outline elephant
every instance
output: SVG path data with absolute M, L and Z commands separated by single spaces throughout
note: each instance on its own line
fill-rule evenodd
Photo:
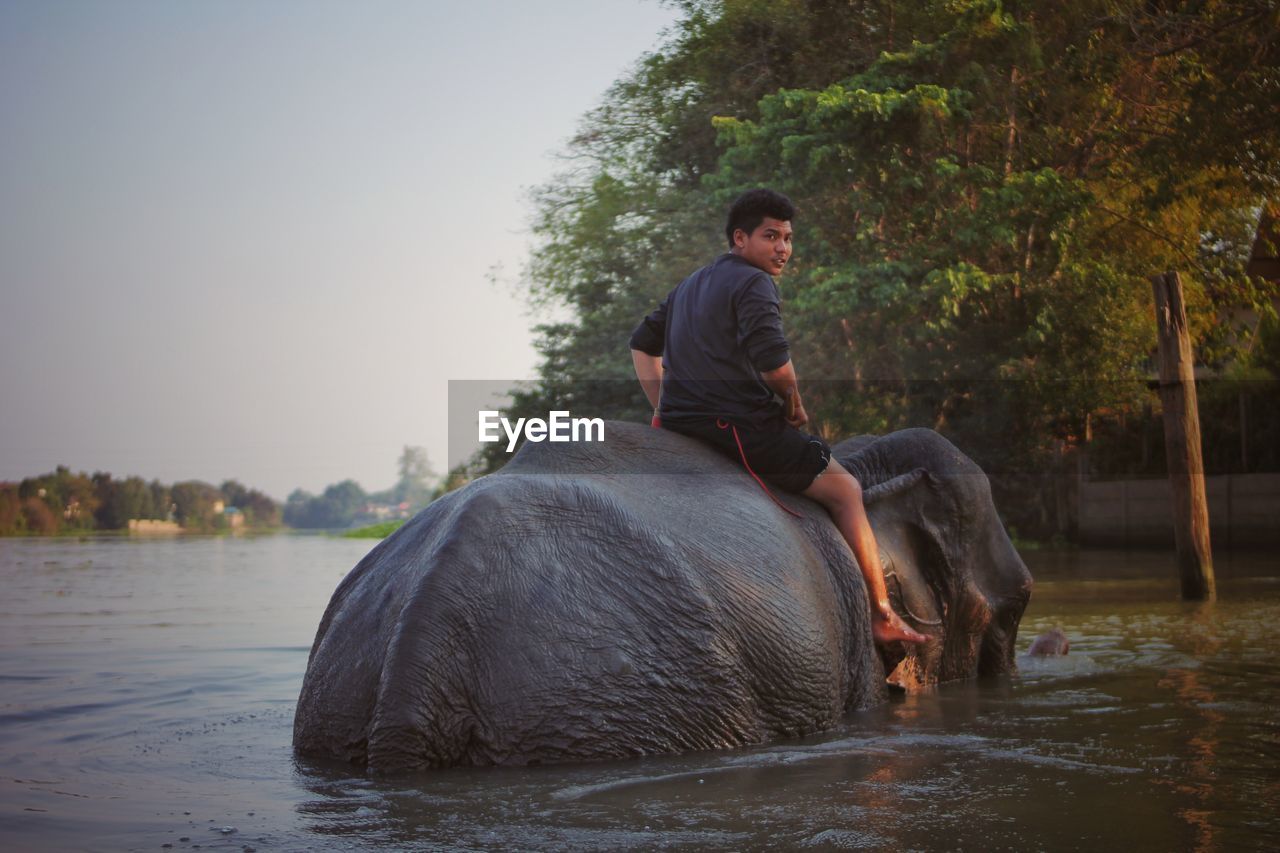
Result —
M 376 772 L 460 766 L 560 763 L 744 746 L 817 733 L 835 727 L 847 713 L 886 702 L 891 685 L 909 691 L 951 680 L 1013 672 L 1017 627 L 1030 595 L 1032 579 L 997 518 L 986 477 L 976 464 L 933 430 L 913 429 L 838 443 L 832 457 L 860 480 L 895 608 L 930 639 L 910 652 L 880 653 L 873 643 L 866 590 L 851 552 L 823 507 L 805 498 L 763 490 L 741 466 L 691 438 L 641 424 L 605 421 L 605 441 L 527 442 L 502 469 L 439 498 L 371 550 L 339 584 L 320 622 L 296 708 L 293 744 L 298 755 L 344 759 Z

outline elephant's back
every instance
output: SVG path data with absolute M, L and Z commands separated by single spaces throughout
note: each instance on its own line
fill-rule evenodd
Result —
M 747 744 L 831 726 L 842 712 L 850 683 L 846 589 L 839 589 L 827 562 L 847 551 L 815 542 L 835 532 L 816 506 L 800 501 L 800 521 L 785 515 L 735 467 L 706 452 L 702 471 L 523 464 L 477 481 L 434 504 L 372 552 L 341 586 L 322 624 L 299 704 L 299 721 L 324 704 L 307 697 L 333 691 L 333 675 L 350 696 L 336 730 L 333 722 L 299 724 L 294 741 L 303 750 L 337 734 L 346 746 L 344 756 L 376 767 L 567 761 Z M 363 634 L 355 661 L 336 639 Z
M 416 752 L 428 764 L 526 763 L 604 758 L 739 745 L 828 726 L 843 709 L 843 644 L 837 643 L 839 617 L 826 568 L 802 542 L 801 528 L 778 512 L 770 525 L 751 525 L 732 511 L 733 482 L 707 478 L 664 484 L 638 476 L 500 475 L 487 479 L 456 515 L 434 554 L 431 573 L 389 650 L 375 721 L 371 751 L 388 759 Z M 443 746 L 466 745 L 445 755 L 426 733 L 441 726 L 422 714 L 450 720 Z M 696 493 L 703 508 L 692 524 L 687 506 L 693 502 Z M 763 692 L 785 694 L 783 703 L 760 698 Z M 420 672 L 446 673 L 424 684 Z M 485 523 L 484 537 L 469 534 Z

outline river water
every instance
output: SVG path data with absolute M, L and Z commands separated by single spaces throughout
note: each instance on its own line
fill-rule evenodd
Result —
M 1024 555 L 1038 582 L 1020 634 L 1020 651 L 1041 631 L 1060 625 L 1073 643 L 1065 659 L 1021 658 L 1018 677 L 948 686 L 849 717 L 839 728 L 821 736 L 747 749 L 578 766 L 447 771 L 392 778 L 371 777 L 352 767 L 294 759 L 290 745 L 293 710 L 315 629 L 332 589 L 374 543 L 321 537 L 0 540 L 0 850 L 699 849 L 1069 850 L 1073 849 L 1218 850 L 1280 849 L 1280 561 L 1269 555 L 1219 556 L 1219 601 L 1206 605 L 1180 603 L 1171 554 L 1031 551 Z

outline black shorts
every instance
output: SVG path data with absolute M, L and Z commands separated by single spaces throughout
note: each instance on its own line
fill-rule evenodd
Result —
M 709 419 L 688 422 L 670 423 L 663 421 L 663 428 L 704 441 L 741 465 L 743 454 L 751 471 L 773 486 L 790 493 L 802 493 L 826 469 L 831 457 L 831 448 L 821 437 L 804 433 L 787 424 L 780 432 L 772 432 L 734 426 L 723 420 Z

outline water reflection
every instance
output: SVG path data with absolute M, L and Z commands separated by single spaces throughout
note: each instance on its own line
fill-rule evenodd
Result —
M 1217 768 L 1218 728 L 1227 718 L 1212 707 L 1217 698 L 1197 668 L 1170 668 L 1156 685 L 1161 688 L 1173 690 L 1188 719 L 1199 719 L 1199 724 L 1192 728 L 1188 742 L 1191 752 L 1191 759 L 1187 766 L 1187 777 L 1176 781 L 1160 780 L 1193 799 L 1194 804 L 1179 809 L 1178 814 L 1195 832 L 1195 850 L 1204 852 L 1215 848 L 1215 836 L 1213 798 Z M 1207 602 L 1194 607 L 1190 615 L 1189 626 L 1196 630 L 1189 631 L 1192 655 L 1199 660 L 1212 660 L 1221 647 L 1213 622 L 1216 612 L 1215 602 Z

